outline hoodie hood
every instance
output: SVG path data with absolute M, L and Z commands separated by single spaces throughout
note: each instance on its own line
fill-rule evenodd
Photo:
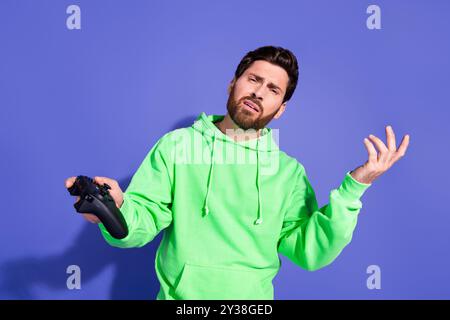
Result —
M 207 189 L 202 210 L 204 215 L 207 216 L 211 211 L 208 201 L 214 180 L 214 167 L 216 143 L 219 141 L 232 144 L 238 147 L 247 149 L 256 153 L 256 169 L 255 182 L 258 199 L 258 210 L 253 224 L 258 225 L 263 223 L 263 211 L 261 199 L 262 198 L 260 180 L 261 182 L 260 153 L 265 152 L 277 152 L 279 149 L 273 138 L 272 129 L 268 128 L 261 129 L 260 135 L 258 138 L 240 141 L 235 141 L 231 138 L 219 130 L 214 123 L 220 121 L 224 118 L 224 115 L 206 115 L 203 111 L 198 117 L 192 126 L 193 129 L 201 133 L 203 137 L 207 142 L 210 147 L 211 158 L 207 184 Z

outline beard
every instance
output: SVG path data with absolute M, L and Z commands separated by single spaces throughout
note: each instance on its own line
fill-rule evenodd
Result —
M 257 130 L 262 129 L 273 119 L 279 108 L 271 114 L 263 116 L 263 107 L 260 101 L 256 100 L 249 96 L 245 96 L 237 101 L 234 95 L 234 87 L 233 87 L 227 101 L 227 111 L 231 118 L 237 126 L 244 130 L 253 129 Z M 243 100 L 249 100 L 256 104 L 260 107 L 260 111 L 256 114 L 244 107 Z

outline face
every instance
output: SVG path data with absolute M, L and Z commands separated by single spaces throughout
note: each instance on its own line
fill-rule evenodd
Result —
M 250 129 L 258 130 L 264 128 L 273 118 L 278 119 L 284 111 L 287 102 L 282 102 L 286 92 L 289 78 L 287 72 L 282 68 L 278 66 L 262 60 L 257 60 L 251 64 L 249 68 L 237 79 L 233 79 L 228 89 L 229 93 L 229 97 L 227 103 L 227 111 L 234 122 L 241 128 L 245 130 Z

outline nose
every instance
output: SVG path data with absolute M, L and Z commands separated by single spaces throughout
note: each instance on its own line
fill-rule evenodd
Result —
M 251 98 L 255 100 L 259 100 L 261 103 L 263 99 L 262 90 L 262 86 L 261 86 L 255 89 L 254 90 L 251 94 Z

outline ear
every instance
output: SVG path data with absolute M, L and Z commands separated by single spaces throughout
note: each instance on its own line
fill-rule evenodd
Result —
M 234 77 L 228 86 L 227 90 L 228 94 L 230 94 L 233 86 L 234 86 L 235 82 L 236 79 Z
M 284 102 L 280 107 L 276 114 L 274 116 L 275 119 L 277 119 L 282 115 L 285 110 L 287 102 Z

